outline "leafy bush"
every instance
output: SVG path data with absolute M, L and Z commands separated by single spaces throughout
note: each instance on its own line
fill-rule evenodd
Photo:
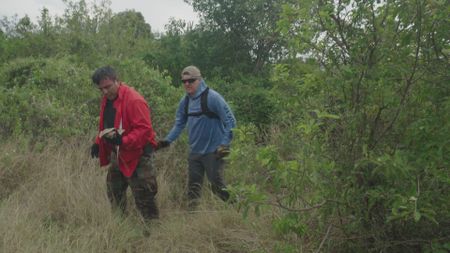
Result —
M 260 130 L 259 134 L 263 135 L 265 131 L 275 120 L 278 109 L 277 105 L 278 101 L 273 97 L 268 89 L 262 86 L 269 85 L 260 83 L 265 81 L 252 78 L 248 78 L 240 81 L 235 81 L 228 83 L 219 79 L 213 79 L 211 82 L 207 81 L 208 85 L 220 92 L 231 106 L 239 124 L 252 124 Z
M 69 58 L 59 58 L 40 59 L 26 58 L 12 61 L 3 65 L 1 69 L 0 80 L 3 85 L 0 102 L 2 106 L 2 136 L 6 137 L 15 134 L 24 134 L 36 137 L 40 135 L 46 136 L 55 134 L 63 136 L 85 133 L 91 128 L 96 118 L 94 114 L 96 110 L 91 107 L 92 101 L 96 99 L 95 93 L 88 81 L 89 75 L 86 67 L 80 66 L 71 62 Z
M 275 66 L 272 78 L 274 100 L 282 101 L 277 119 L 279 134 L 268 142 L 276 145 L 258 149 L 256 159 L 262 166 L 262 171 L 271 175 L 266 185 L 258 187 L 268 196 L 268 204 L 277 206 L 287 214 L 274 227 L 286 234 L 298 234 L 304 223 L 309 225 L 307 236 L 316 238 L 316 242 L 327 242 L 327 247 L 334 252 L 420 252 L 429 247 L 426 242 L 436 242 L 444 248 L 449 235 L 449 155 L 445 156 L 449 148 L 450 123 L 447 116 L 450 91 L 448 84 L 448 55 L 442 41 L 429 41 L 430 37 L 448 35 L 448 25 L 436 22 L 442 13 L 437 4 L 396 1 L 378 6 L 372 1 L 355 2 L 350 5 L 343 2 L 322 3 L 307 1 L 301 5 L 285 6 L 285 18 L 280 21 L 280 28 L 291 42 L 293 57 L 284 64 Z M 302 54 L 315 60 L 290 65 Z M 309 211 L 300 219 L 292 218 L 294 213 Z M 397 30 L 399 26 L 412 28 Z

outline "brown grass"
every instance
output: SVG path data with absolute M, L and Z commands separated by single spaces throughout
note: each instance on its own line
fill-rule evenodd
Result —
M 144 224 L 134 208 L 130 198 L 130 216 L 121 217 L 112 212 L 106 196 L 105 185 L 106 172 L 98 167 L 97 160 L 89 158 L 89 139 L 80 141 L 54 142 L 45 146 L 40 152 L 31 152 L 32 148 L 26 146 L 18 147 L 16 142 L 4 143 L 0 148 L 0 252 L 167 252 L 273 252 L 274 238 L 271 234 L 270 221 L 262 217 L 250 217 L 246 219 L 233 207 L 220 201 L 205 187 L 201 204 L 195 212 L 187 212 L 182 204 L 185 187 L 186 155 L 183 148 L 175 146 L 158 153 L 154 162 L 159 171 L 158 180 L 159 186 L 158 201 L 161 212 L 160 219 L 148 225 Z

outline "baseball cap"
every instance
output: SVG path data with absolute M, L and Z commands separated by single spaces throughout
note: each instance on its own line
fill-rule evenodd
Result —
M 193 79 L 199 79 L 203 78 L 201 76 L 200 70 L 196 67 L 191 65 L 184 68 L 181 74 L 181 76 L 182 80 Z

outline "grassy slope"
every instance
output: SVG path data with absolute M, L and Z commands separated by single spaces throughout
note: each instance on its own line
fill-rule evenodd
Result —
M 57 144 L 48 145 L 39 152 L 30 152 L 28 148 L 22 148 L 15 142 L 3 143 L 0 148 L 0 252 L 192 252 L 273 252 L 277 240 L 270 232 L 269 219 L 252 217 L 245 219 L 233 207 L 220 202 L 205 189 L 200 208 L 195 212 L 189 213 L 184 210 L 181 200 L 184 192 L 185 178 L 185 154 L 174 147 L 158 153 L 155 163 L 159 171 L 158 180 L 159 186 L 158 201 L 161 211 L 161 219 L 146 227 L 137 214 L 129 191 L 129 200 L 130 215 L 122 218 L 112 212 L 106 197 L 105 186 L 106 171 L 98 168 L 97 161 L 89 158 L 89 144 L 87 140 L 67 142 L 63 145 Z M 144 230 L 149 231 L 149 236 L 145 236 Z

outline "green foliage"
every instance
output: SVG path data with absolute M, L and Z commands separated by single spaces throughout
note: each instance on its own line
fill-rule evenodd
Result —
M 275 121 L 279 121 L 296 122 L 300 120 L 304 117 L 305 112 L 313 113 L 314 110 L 326 111 L 328 109 L 322 102 L 327 93 L 332 92 L 321 90 L 324 86 L 323 77 L 324 73 L 319 70 L 317 64 L 313 61 L 304 62 L 296 60 L 291 60 L 274 65 L 271 76 L 271 81 L 273 84 L 271 91 L 272 96 L 276 98 L 277 107 L 280 108 Z
M 180 74 L 183 68 L 194 63 L 190 57 L 190 53 L 193 49 L 188 46 L 189 39 L 186 39 L 185 33 L 191 31 L 187 23 L 181 20 L 171 19 L 169 24 L 166 25 L 167 33 L 160 38 L 156 46 L 158 48 L 153 52 L 148 52 L 144 59 L 149 66 L 158 66 L 162 70 L 167 70 L 167 74 L 172 78 L 172 84 L 176 86 L 180 85 Z
M 231 199 L 237 202 L 237 208 L 243 212 L 243 217 L 247 217 L 252 207 L 256 215 L 260 214 L 261 207 L 264 206 L 267 197 L 258 190 L 255 184 L 250 185 L 244 184 L 234 185 L 228 187 L 227 190 L 229 191 Z
M 276 250 L 276 252 L 285 253 L 291 253 L 298 252 L 296 245 L 287 244 L 283 242 L 284 243 L 277 243 L 275 248 Z
M 443 243 L 433 242 L 429 245 L 425 246 L 425 248 L 424 252 L 429 253 L 444 253 L 450 251 L 450 242 Z
M 364 239 L 343 243 L 342 251 L 361 249 L 399 251 L 411 251 L 424 240 L 445 238 L 448 215 L 448 202 L 448 181 L 448 158 L 440 155 L 440 150 L 448 150 L 448 144 L 442 134 L 449 135 L 448 120 L 438 116 L 448 114 L 448 73 L 443 69 L 448 68 L 448 54 L 443 50 L 446 46 L 444 40 L 431 42 L 430 37 L 448 35 L 448 23 L 438 21 L 445 9 L 438 10 L 437 3 L 401 1 L 376 3 L 372 1 L 358 2 L 342 1 L 338 2 L 324 2 L 306 1 L 299 5 L 285 5 L 283 18 L 279 23 L 280 29 L 288 40 L 293 58 L 285 62 L 289 63 L 302 54 L 315 60 L 309 63 L 276 65 L 273 74 L 275 85 L 274 95 L 286 92 L 293 95 L 292 100 L 287 100 L 288 113 L 283 114 L 281 118 L 299 121 L 295 132 L 282 135 L 295 136 L 301 141 L 305 141 L 299 149 L 305 152 L 297 158 L 301 168 L 314 184 L 312 189 L 309 184 L 281 180 L 286 186 L 277 190 L 278 195 L 286 188 L 293 192 L 305 193 L 313 189 L 311 197 L 320 196 L 326 203 L 335 202 L 336 206 L 324 205 L 321 209 L 321 219 L 339 220 L 342 233 L 347 236 L 357 235 Z M 290 149 L 286 149 L 273 167 L 282 170 L 292 154 Z M 292 202 L 299 204 L 303 202 L 304 196 L 298 195 Z M 304 72 L 313 66 L 315 61 L 321 68 L 308 72 Z M 409 239 L 415 243 L 409 244 L 395 242 Z
M 289 1 L 258 0 L 232 1 L 185 0 L 198 12 L 201 13 L 201 23 L 198 28 L 201 32 L 198 36 L 200 43 L 209 49 L 208 56 L 204 59 L 212 64 L 205 64 L 209 69 L 220 68 L 222 75 L 236 72 L 239 73 L 254 73 L 259 75 L 263 75 L 266 68 L 266 64 L 270 63 L 271 59 L 280 57 L 282 50 L 283 42 L 276 27 L 276 23 L 280 14 L 282 4 Z M 197 49 L 206 50 L 203 46 Z
M 145 22 L 144 18 L 140 12 L 132 11 L 125 11 L 112 15 L 111 17 L 100 24 L 98 33 L 94 35 L 95 37 L 93 42 L 98 55 L 98 57 L 104 58 L 108 57 L 126 60 L 131 57 L 134 58 L 142 58 L 153 47 L 153 36 L 150 25 Z
M 2 138 L 12 135 L 25 134 L 37 139 L 41 135 L 46 136 L 57 135 L 64 136 L 85 133 L 92 127 L 96 117 L 91 114 L 97 110 L 91 108 L 94 97 L 91 86 L 88 85 L 88 68 L 71 63 L 68 58 L 56 59 L 39 59 L 27 58 L 19 59 L 3 65 L 0 71 L 0 79 L 3 86 L 0 102 L 2 106 Z M 78 99 L 84 97 L 84 102 Z
M 300 221 L 303 219 L 301 219 L 299 214 L 295 213 L 289 213 L 289 214 L 279 219 L 274 221 L 274 228 L 278 233 L 283 234 L 295 233 L 297 236 L 301 236 L 305 234 L 306 226 L 305 224 Z
M 246 1 L 188 1 L 201 16 L 200 26 L 194 26 L 181 20 L 171 20 L 167 27 L 167 34 L 154 35 L 140 12 L 132 11 L 112 13 L 109 0 L 90 4 L 83 1 L 67 1 L 64 15 L 53 18 L 47 9 L 43 9 L 36 25 L 27 17 L 2 18 L 0 25 L 0 137 L 35 141 L 50 137 L 85 136 L 96 128 L 100 96 L 90 80 L 91 73 L 99 66 L 111 65 L 118 70 L 120 79 L 138 90 L 150 103 L 155 131 L 166 133 L 173 123 L 173 115 L 184 92 L 179 83 L 180 69 L 192 63 L 200 68 L 209 85 L 221 93 L 231 105 L 238 121 L 227 171 L 231 184 L 229 190 L 238 208 L 248 218 L 252 210 L 265 219 L 270 216 L 273 232 L 284 241 L 272 248 L 279 252 L 298 252 L 298 245 L 307 245 L 305 249 L 327 249 L 334 252 L 443 252 L 448 250 L 450 177 L 449 173 L 450 131 L 449 40 L 448 3 L 444 1 L 297 1 L 250 0 Z M 9 167 L 9 158 L 2 156 L 0 162 Z
M 255 144 L 258 137 L 257 135 L 258 131 L 254 125 L 250 124 L 246 125 L 242 124 L 233 130 L 233 141 L 231 151 L 229 158 L 230 167 L 230 171 L 229 175 L 232 177 L 232 181 L 236 180 L 236 181 L 248 184 L 258 183 L 267 179 L 268 174 L 267 173 L 254 158 L 258 150 L 258 146 Z M 248 172 L 243 175 L 239 172 L 244 169 Z M 234 175 L 237 178 L 233 178 Z
M 268 90 L 260 82 L 264 81 L 260 79 L 249 78 L 246 80 L 228 82 L 218 79 L 213 79 L 211 82 L 207 81 L 208 85 L 209 85 L 221 93 L 231 105 L 234 113 L 239 122 L 246 124 L 247 123 L 251 123 L 258 127 L 259 130 L 266 130 L 273 122 L 278 112 L 277 101 L 273 98 Z
M 104 1 L 89 3 L 82 1 L 65 1 L 66 7 L 63 16 L 52 19 L 48 9 L 43 9 L 37 26 L 31 22 L 27 16 L 17 21 L 5 18 L 0 24 L 0 29 L 5 30 L 8 39 L 5 46 L 8 50 L 6 55 L 8 59 L 12 58 L 33 56 L 38 57 L 55 57 L 59 55 L 71 55 L 78 61 L 93 66 L 109 57 L 123 59 L 134 57 L 142 58 L 148 51 L 153 49 L 153 35 L 150 27 L 145 21 L 141 13 L 134 11 L 125 11 L 113 15 L 110 6 L 110 1 Z
M 270 139 L 274 141 L 274 145 L 262 146 L 257 145 L 255 133 L 257 132 L 254 126 L 241 126 L 235 130 L 235 137 L 234 144 L 230 158 L 230 165 L 232 172 L 245 169 L 247 175 L 252 175 L 252 178 L 243 178 L 235 179 L 241 182 L 253 182 L 246 185 L 233 185 L 232 192 L 238 196 L 239 207 L 246 212 L 251 209 L 260 210 L 268 206 L 275 206 L 281 209 L 282 213 L 273 222 L 274 229 L 280 234 L 289 237 L 290 233 L 301 237 L 307 230 L 306 223 L 310 216 L 307 212 L 303 215 L 299 215 L 302 210 L 312 208 L 324 200 L 320 193 L 324 186 L 320 185 L 327 179 L 325 175 L 332 172 L 334 168 L 334 163 L 317 154 L 324 150 L 323 144 L 318 142 L 317 133 L 320 132 L 319 122 L 313 120 L 306 124 L 300 124 L 297 128 L 293 127 L 283 129 L 287 132 L 274 132 Z M 251 159 L 252 155 L 257 159 Z

